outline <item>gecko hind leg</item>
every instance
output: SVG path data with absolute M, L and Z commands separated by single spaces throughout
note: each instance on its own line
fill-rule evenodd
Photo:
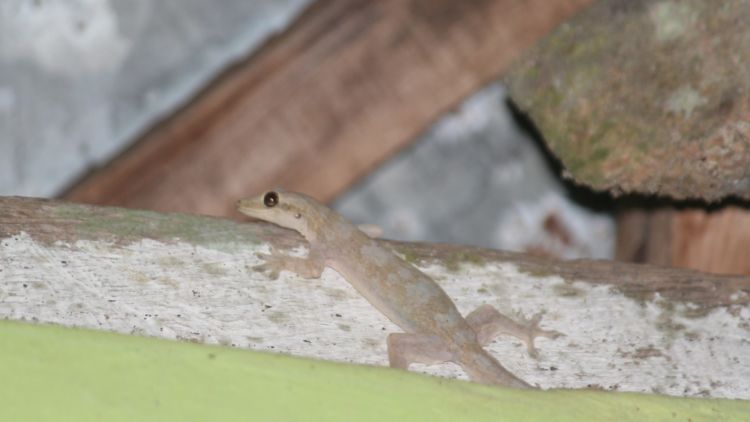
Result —
M 407 370 L 411 363 L 436 364 L 450 361 L 454 358 L 453 354 L 439 337 L 432 335 L 426 335 L 406 333 L 392 333 L 388 335 L 387 340 L 389 363 L 391 367 L 401 369 Z
M 531 320 L 520 323 L 502 314 L 490 305 L 486 304 L 477 308 L 466 317 L 467 322 L 471 325 L 477 335 L 478 342 L 483 346 L 489 343 L 501 334 L 507 334 L 517 338 L 524 342 L 531 357 L 538 358 L 538 352 L 534 344 L 535 337 L 543 337 L 554 339 L 565 334 L 551 330 L 544 330 L 539 327 L 543 313 L 537 313 Z

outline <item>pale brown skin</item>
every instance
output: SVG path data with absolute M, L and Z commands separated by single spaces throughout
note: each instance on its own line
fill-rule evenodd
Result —
M 326 266 L 338 271 L 369 303 L 406 332 L 389 334 L 387 341 L 390 366 L 403 369 L 416 362 L 428 364 L 451 362 L 459 364 L 473 381 L 530 389 L 530 385 L 512 374 L 481 347 L 500 333 L 512 334 L 524 341 L 530 354 L 536 356 L 533 340 L 537 335 L 555 339 L 560 333 L 538 329 L 539 314 L 527 325 L 520 324 L 506 317 L 489 305 L 482 305 L 464 319 L 452 301 L 437 283 L 373 239 L 341 216 L 308 196 L 292 192 L 270 191 L 257 197 L 238 201 L 237 208 L 241 213 L 300 232 L 311 245 L 308 258 L 287 257 L 274 251 L 270 254 L 258 254 L 266 262 L 256 269 L 270 273 L 276 279 L 280 270 L 288 270 L 307 278 L 319 278 Z

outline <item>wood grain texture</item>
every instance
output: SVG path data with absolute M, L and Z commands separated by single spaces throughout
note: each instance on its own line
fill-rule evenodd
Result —
M 713 210 L 699 208 L 676 209 L 667 207 L 653 210 L 632 210 L 624 212 L 618 217 L 618 233 L 617 256 L 618 260 L 676 267 L 721 274 L 750 275 L 750 261 L 747 256 L 750 249 L 750 214 L 747 209 L 736 206 L 727 206 Z
M 615 259 L 621 261 L 643 263 L 665 266 L 673 266 L 672 251 L 672 218 L 674 211 L 667 208 L 662 208 L 650 210 L 639 208 L 621 209 L 617 214 L 617 238 L 615 250 Z
M 672 265 L 679 267 L 690 268 L 717 273 L 750 275 L 750 218 L 750 214 L 746 209 L 733 206 L 710 212 L 701 209 L 676 212 L 672 218 Z
M 319 0 L 286 31 L 246 61 L 235 66 L 187 106 L 145 134 L 135 146 L 102 169 L 85 178 L 64 196 L 75 201 L 168 211 L 196 212 L 213 215 L 234 215 L 233 202 L 240 197 L 252 195 L 270 187 L 280 186 L 309 194 L 326 202 L 410 141 L 433 120 L 487 82 L 498 77 L 519 53 L 591 0 L 499 0 L 495 1 L 411 0 Z
M 327 269 L 320 280 L 305 280 L 284 271 L 277 281 L 251 269 L 260 262 L 255 254 L 271 247 L 301 252 L 305 244 L 295 233 L 266 224 L 240 224 L 227 220 L 181 214 L 167 214 L 30 199 L 0 198 L 0 318 L 50 323 L 298 355 L 338 361 L 386 365 L 385 337 L 399 329 L 374 309 L 336 273 Z M 521 378 L 545 388 L 600 388 L 609 390 L 655 392 L 682 396 L 750 399 L 750 370 L 745 360 L 750 354 L 750 278 L 706 274 L 693 271 L 602 261 L 557 261 L 522 254 L 456 246 L 386 242 L 440 284 L 464 314 L 487 302 L 514 318 L 527 318 L 544 311 L 542 327 L 563 332 L 564 338 L 538 340 L 540 359 L 530 359 L 519 342 L 501 337 L 487 348 Z M 414 370 L 451 377 L 463 377 L 459 368 L 451 365 L 414 366 Z

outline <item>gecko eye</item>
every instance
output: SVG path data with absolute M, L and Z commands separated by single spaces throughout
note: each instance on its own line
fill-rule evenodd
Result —
M 296 213 L 294 216 L 295 219 L 300 219 L 302 217 L 301 213 Z
M 263 202 L 266 207 L 271 208 L 275 206 L 279 203 L 279 198 L 277 193 L 273 191 L 270 191 L 264 195 Z

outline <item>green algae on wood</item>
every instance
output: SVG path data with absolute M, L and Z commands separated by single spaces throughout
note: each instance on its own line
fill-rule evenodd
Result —
M 461 251 L 457 251 L 445 257 L 443 264 L 445 268 L 452 272 L 455 272 L 459 270 L 461 264 L 471 264 L 479 266 L 485 265 L 486 259 L 478 253 L 475 253 L 469 250 L 465 250 Z
M 194 245 L 229 252 L 259 243 L 268 237 L 272 237 L 278 230 L 261 230 L 257 224 L 243 224 L 229 220 L 197 215 L 174 213 L 166 214 L 149 211 L 110 207 L 104 207 L 32 198 L 3 198 L 0 202 L 0 213 L 5 218 L 0 226 L 0 237 L 14 236 L 24 232 L 37 240 L 47 243 L 63 242 L 74 243 L 80 240 L 103 240 L 123 244 L 149 239 L 165 242 L 181 241 Z M 31 220 L 35 224 L 22 224 Z
M 175 213 L 165 214 L 142 210 L 134 210 L 119 208 L 99 208 L 104 212 L 92 212 L 92 208 L 81 204 L 59 203 L 51 211 L 56 218 L 76 221 L 74 229 L 78 238 L 89 238 L 94 239 L 109 236 L 119 239 L 142 239 L 147 238 L 163 241 L 178 240 L 193 244 L 232 250 L 239 245 L 255 244 L 260 242 L 257 235 L 251 231 L 246 230 L 237 223 L 228 220 L 203 216 Z

